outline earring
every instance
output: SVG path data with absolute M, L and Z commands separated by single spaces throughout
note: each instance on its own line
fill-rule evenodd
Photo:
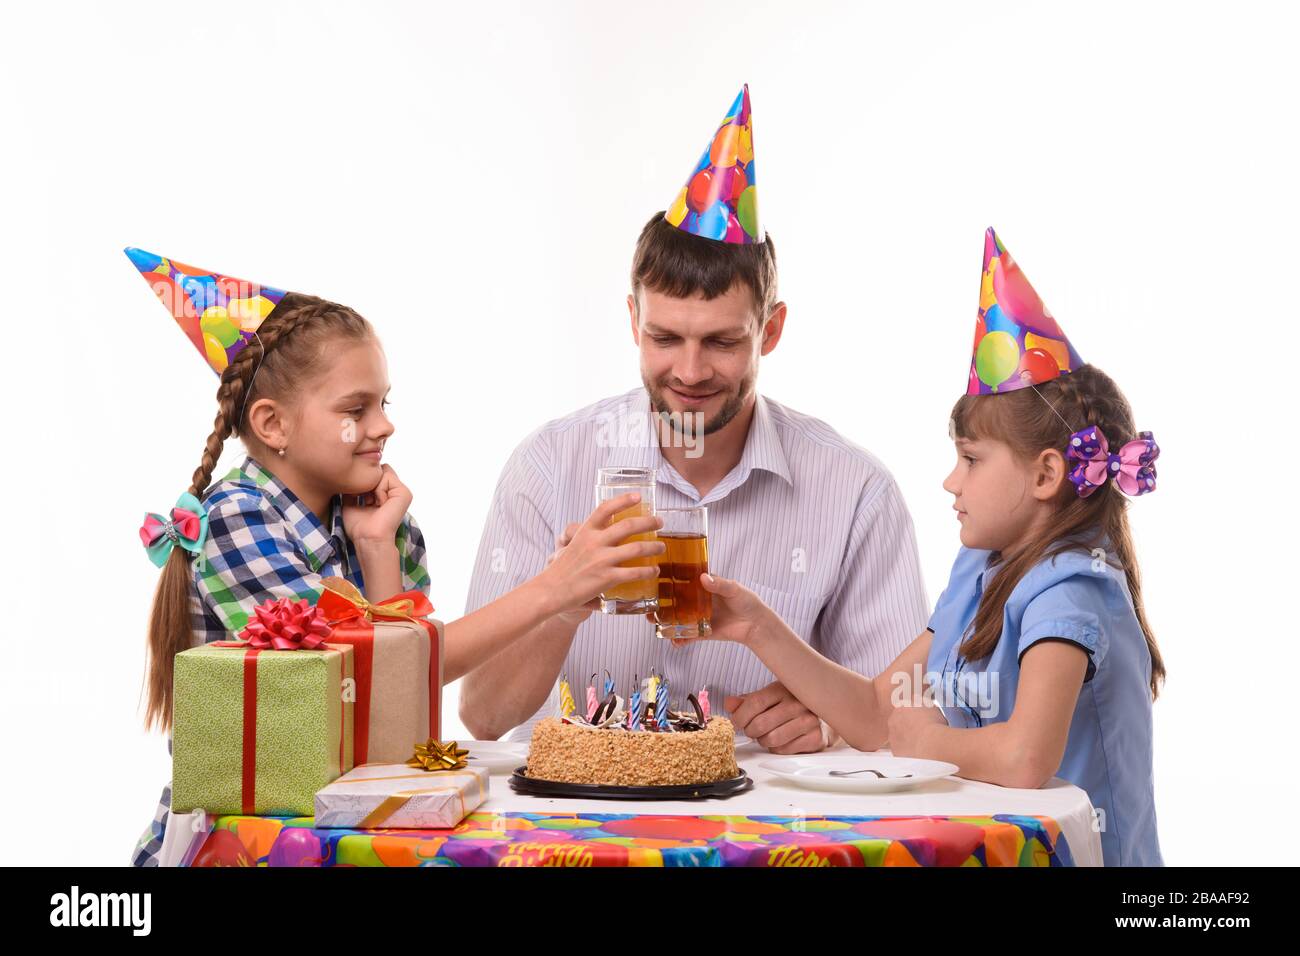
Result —
M 281 458 L 285 456 L 285 449 L 286 448 L 282 447 L 278 450 L 278 454 Z

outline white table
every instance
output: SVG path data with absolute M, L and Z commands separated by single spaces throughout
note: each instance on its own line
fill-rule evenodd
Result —
M 555 798 L 516 793 L 508 784 L 510 769 L 491 773 L 489 797 L 477 812 L 634 813 L 677 815 L 697 815 L 723 812 L 739 815 L 799 815 L 982 816 L 1008 814 L 1051 817 L 1059 824 L 1077 866 L 1102 866 L 1100 834 L 1093 828 L 1094 810 L 1084 790 L 1055 777 L 1047 786 L 1036 790 L 1014 789 L 952 777 L 909 791 L 891 794 L 860 794 L 810 790 L 796 786 L 764 769 L 762 762 L 782 759 L 743 737 L 737 741 L 737 761 L 754 781 L 753 789 L 730 797 L 677 801 L 606 800 Z M 162 865 L 175 865 L 184 854 L 192 832 L 188 814 L 170 820 L 165 837 L 176 842 L 165 846 Z M 845 745 L 822 753 L 847 754 L 857 752 Z M 473 753 L 476 741 L 459 742 Z M 520 744 L 521 765 L 528 745 Z
M 804 789 L 770 773 L 761 763 L 780 759 L 752 741 L 737 739 L 737 761 L 754 781 L 753 789 L 730 797 L 675 801 L 647 801 L 556 798 L 516 793 L 508 784 L 509 771 L 492 773 L 488 800 L 478 809 L 482 812 L 631 813 L 682 815 L 729 813 L 740 815 L 802 815 L 981 816 L 1005 814 L 1052 817 L 1060 826 L 1077 866 L 1102 866 L 1100 834 L 1094 827 L 1094 810 L 1085 791 L 1057 777 L 1038 790 L 1014 789 L 953 777 L 909 791 L 890 794 L 861 794 Z M 827 754 L 857 753 L 844 745 L 821 752 Z M 473 752 L 474 740 L 460 743 Z M 521 754 L 526 753 L 526 744 L 520 744 Z

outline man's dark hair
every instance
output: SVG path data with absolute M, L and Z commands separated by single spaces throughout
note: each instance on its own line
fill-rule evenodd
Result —
M 739 244 L 707 239 L 686 232 L 667 222 L 664 211 L 654 214 L 643 228 L 635 249 L 631 277 L 633 294 L 638 297 L 643 287 L 676 298 L 686 298 L 698 295 L 710 300 L 727 293 L 738 281 L 747 286 L 752 294 L 761 326 L 777 302 L 777 267 L 774 244 L 769 234 L 763 243 Z

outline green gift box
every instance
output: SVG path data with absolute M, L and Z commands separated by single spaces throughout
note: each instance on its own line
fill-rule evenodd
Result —
M 176 654 L 174 674 L 172 811 L 182 813 L 200 809 L 210 814 L 313 815 L 315 793 L 353 767 L 353 647 L 325 644 L 318 649 L 262 650 L 221 641 Z

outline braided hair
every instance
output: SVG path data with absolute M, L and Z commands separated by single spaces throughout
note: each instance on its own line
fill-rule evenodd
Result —
M 287 293 L 258 329 L 256 338 L 238 353 L 222 373 L 217 393 L 217 414 L 187 491 L 202 501 L 229 436 L 239 437 L 251 454 L 264 460 L 271 452 L 248 429 L 247 411 L 260 397 L 291 401 L 295 392 L 318 372 L 326 360 L 328 345 L 340 339 L 362 341 L 375 337 L 368 320 L 348 307 L 313 296 L 293 292 Z M 151 610 L 148 637 L 145 726 L 171 727 L 174 657 L 193 643 L 191 596 L 193 570 L 190 553 L 175 547 L 163 567 Z
M 1154 700 L 1165 677 L 1164 663 L 1146 616 L 1141 597 L 1141 579 L 1127 516 L 1129 500 L 1112 482 L 1106 482 L 1087 497 L 1080 497 L 1071 482 L 1063 481 L 1057 495 L 1053 519 L 1046 528 L 1008 558 L 995 551 L 992 559 L 999 571 L 981 597 L 971 632 L 964 640 L 960 651 L 969 661 L 988 658 L 1001 636 L 1003 609 L 1014 588 L 1029 570 L 1042 560 L 1073 549 L 1091 553 L 1109 541 L 1107 563 L 1124 573 L 1134 608 L 1151 656 L 1151 692 Z M 1094 365 L 1086 364 L 1045 383 L 996 395 L 962 396 L 951 411 L 956 437 L 973 440 L 988 439 L 1005 442 L 1019 459 L 1030 462 L 1046 449 L 1066 450 L 1072 432 L 1095 424 L 1116 448 L 1137 435 L 1130 405 L 1114 381 Z

